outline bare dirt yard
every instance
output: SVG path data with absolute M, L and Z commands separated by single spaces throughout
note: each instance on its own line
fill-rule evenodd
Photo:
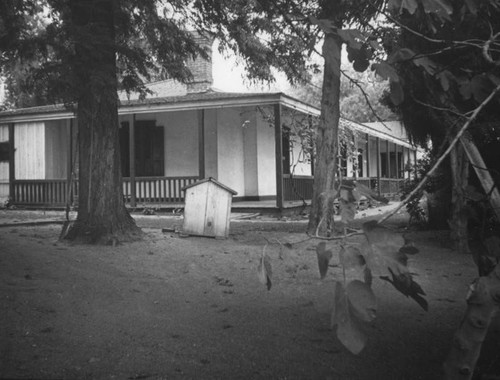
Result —
M 61 224 L 18 225 L 14 223 L 64 217 L 40 213 L 0 210 L 0 302 L 0 378 L 75 379 L 437 379 L 442 377 L 441 367 L 465 308 L 465 298 L 469 284 L 477 274 L 471 257 L 450 251 L 446 231 L 407 231 L 407 218 L 401 214 L 387 224 L 406 233 L 421 251 L 410 259 L 409 267 L 426 294 L 430 311 L 424 312 L 418 304 L 399 293 L 388 283 L 375 278 L 373 287 L 378 299 L 377 320 L 368 328 L 369 344 L 358 356 L 349 353 L 339 342 L 330 328 L 333 281 L 341 278 L 341 269 L 331 266 L 326 279 L 320 280 L 315 248 L 319 241 L 306 238 L 304 221 L 261 219 L 231 221 L 231 236 L 225 240 L 197 237 L 182 237 L 175 233 L 161 230 L 182 226 L 181 217 L 134 216 L 146 234 L 144 241 L 114 246 L 74 246 L 58 240 Z M 267 249 L 273 269 L 272 286 L 270 291 L 258 280 L 257 267 L 262 250 L 269 241 Z M 493 374 L 498 358 L 500 335 L 496 329 L 490 333 L 493 343 L 483 361 L 484 373 Z M 337 261 L 339 242 L 327 242 L 335 253 L 331 263 Z

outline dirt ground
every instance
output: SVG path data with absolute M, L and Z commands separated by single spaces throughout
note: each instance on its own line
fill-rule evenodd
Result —
M 464 298 L 476 272 L 470 256 L 459 255 L 448 248 L 447 233 L 442 231 L 405 231 L 420 250 L 408 263 L 416 280 L 427 293 L 429 311 L 425 312 L 413 301 L 406 298 L 385 282 L 375 278 L 373 287 L 378 299 L 377 319 L 368 329 L 369 343 L 358 357 L 350 353 L 339 342 L 330 328 L 333 281 L 341 278 L 341 269 L 332 267 L 324 280 L 320 280 L 315 248 L 319 241 L 307 239 L 304 221 L 281 221 L 270 219 L 232 220 L 230 239 L 222 240 L 198 237 L 182 237 L 174 232 L 161 232 L 182 225 L 181 217 L 135 215 L 137 222 L 147 234 L 144 241 L 112 247 L 74 246 L 58 241 L 61 224 L 18 225 L 14 223 L 55 218 L 52 214 L 0 210 L 0 310 L 0 378 L 77 379 L 437 379 L 442 377 L 441 367 L 465 308 Z M 257 266 L 266 242 L 272 242 L 267 248 L 273 269 L 273 285 L 270 291 L 258 281 Z M 402 214 L 392 219 L 391 227 L 405 230 L 407 219 Z M 490 354 L 484 364 L 485 372 L 492 374 L 494 360 Z M 338 253 L 338 241 L 327 244 Z

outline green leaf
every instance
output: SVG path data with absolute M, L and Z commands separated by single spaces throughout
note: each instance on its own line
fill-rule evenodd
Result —
M 370 286 L 364 282 L 358 280 L 354 280 L 349 282 L 346 288 L 346 292 L 349 303 L 354 314 L 361 320 L 365 322 L 371 322 L 376 318 L 377 308 L 377 300 Z
M 377 224 L 375 220 L 363 224 L 363 230 L 367 239 L 368 244 L 366 248 L 367 253 L 365 256 L 368 262 L 368 266 L 373 270 L 376 270 L 380 273 L 386 273 L 388 267 L 397 274 L 408 272 L 407 263 L 407 256 L 399 250 L 405 245 L 405 241 L 402 235 L 397 233 Z
M 452 81 L 456 81 L 456 79 L 454 75 L 449 71 L 445 70 L 438 73 L 437 76 L 444 91 L 448 91 L 450 88 L 450 82 Z
M 471 84 L 469 80 L 464 78 L 460 78 L 459 81 L 459 91 L 463 99 L 466 100 L 470 99 L 472 96 L 472 89 Z
M 341 343 L 351 352 L 354 354 L 359 354 L 366 345 L 367 338 L 361 327 L 362 322 L 349 310 L 353 308 L 349 303 L 346 291 L 340 282 L 335 282 L 334 293 L 334 303 L 331 318 L 331 328 L 337 327 L 336 334 Z
M 398 81 L 392 81 L 391 79 L 390 84 L 390 98 L 394 105 L 400 105 L 404 100 L 404 92 L 401 85 Z
M 341 321 L 337 327 L 337 337 L 348 350 L 352 353 L 356 355 L 360 353 L 366 345 L 367 341 L 367 338 L 361 327 L 360 323 L 351 317 Z
M 311 23 L 317 25 L 323 32 L 328 33 L 333 33 L 337 31 L 337 29 L 333 21 L 326 19 L 318 19 L 314 16 L 310 16 L 309 19 Z
M 425 12 L 429 14 L 434 14 L 442 20 L 451 21 L 451 16 L 453 13 L 453 8 L 450 3 L 446 0 L 422 0 L 422 4 Z
M 416 66 L 421 67 L 429 74 L 432 75 L 436 72 L 437 64 L 433 61 L 427 57 L 418 57 L 420 58 L 415 58 L 413 61 Z
M 391 79 L 389 80 L 397 82 L 399 81 L 399 77 L 396 71 L 391 65 L 386 62 L 382 61 L 382 62 L 372 64 L 372 70 L 383 79 L 386 80 Z
M 405 9 L 412 15 L 414 14 L 418 7 L 418 4 L 416 0 L 402 0 L 401 5 L 401 9 Z
M 267 289 L 270 290 L 272 285 L 271 277 L 272 275 L 272 269 L 268 256 L 265 254 L 263 254 L 260 259 L 258 267 L 258 276 L 261 283 L 267 286 Z
M 321 242 L 317 245 L 316 249 L 318 264 L 321 279 L 324 279 L 327 273 L 328 269 L 329 263 L 333 255 L 332 251 L 330 250 L 326 250 L 326 244 L 325 242 Z
M 388 57 L 387 62 L 391 64 L 396 62 L 407 61 L 411 59 L 416 55 L 415 52 L 408 48 L 403 48 L 397 50 Z
M 365 259 L 360 250 L 354 246 L 350 245 L 345 246 L 341 246 L 339 253 L 339 261 L 342 266 L 347 270 L 352 269 L 361 269 L 366 263 Z
M 475 1 L 473 0 L 465 0 L 465 3 L 470 13 L 475 16 L 477 15 L 477 6 Z
M 495 257 L 500 260 L 500 238 L 496 236 L 491 236 L 485 239 L 484 240 L 484 245 L 486 248 L 488 255 L 488 256 Z
M 470 83 L 472 94 L 475 100 L 480 103 L 486 99 L 494 88 L 493 84 L 486 74 L 481 74 L 473 77 Z
M 336 31 L 338 32 L 337 33 L 342 40 L 346 43 L 347 47 L 358 50 L 361 48 L 361 43 L 359 42 L 365 39 L 364 35 L 360 30 L 356 29 L 340 29 Z

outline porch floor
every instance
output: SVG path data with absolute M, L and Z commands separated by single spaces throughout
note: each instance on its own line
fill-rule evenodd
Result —
M 278 214 L 281 212 L 276 205 L 276 200 L 262 200 L 260 201 L 233 201 L 232 204 L 231 211 L 237 213 L 255 213 Z M 142 203 L 133 208 L 129 205 L 126 207 L 131 211 L 140 211 L 146 208 L 151 208 L 163 212 L 173 212 L 184 209 L 184 203 Z M 281 213 L 287 214 L 299 213 L 305 208 L 309 207 L 311 204 L 311 200 L 306 200 L 306 206 L 303 201 L 284 201 L 283 210 Z

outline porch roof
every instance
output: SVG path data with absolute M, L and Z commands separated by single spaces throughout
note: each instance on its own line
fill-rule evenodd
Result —
M 141 99 L 121 100 L 118 112 L 121 115 L 141 114 L 155 112 L 165 112 L 241 106 L 259 106 L 277 104 L 302 112 L 316 116 L 320 116 L 320 110 L 309 104 L 289 96 L 281 92 L 257 93 L 247 92 L 243 93 L 231 92 L 223 92 L 212 89 L 208 91 L 168 97 L 156 97 Z M 63 104 L 56 104 L 36 107 L 16 109 L 0 112 L 0 124 L 46 121 L 51 120 L 70 119 L 75 118 L 75 114 L 71 107 Z M 410 148 L 416 149 L 407 139 L 401 139 L 399 134 L 393 134 L 391 130 L 384 128 L 385 123 L 373 123 L 363 124 L 341 118 L 341 123 L 358 131 Z M 370 124 L 380 124 L 379 126 Z
M 242 93 L 222 92 L 211 90 L 206 92 L 194 93 L 178 96 L 148 98 L 141 100 L 137 99 L 129 100 L 121 100 L 119 108 L 118 115 L 124 115 L 155 112 L 162 112 L 227 107 L 260 105 L 281 104 L 287 107 L 295 109 L 302 112 L 316 116 L 320 114 L 318 109 L 306 103 L 280 92 L 270 93 Z M 16 109 L 0 112 L 0 124 L 16 122 L 29 122 L 75 118 L 75 112 L 70 107 L 62 104 Z

